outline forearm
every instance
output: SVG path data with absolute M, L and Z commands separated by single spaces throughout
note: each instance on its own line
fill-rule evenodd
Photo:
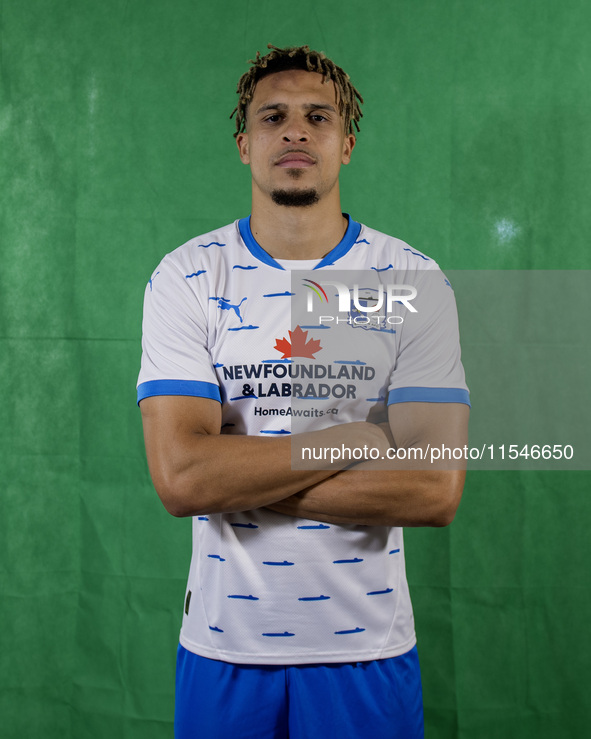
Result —
M 219 435 L 215 436 L 204 436 L 182 446 L 177 445 L 172 453 L 169 449 L 166 461 L 152 458 L 150 468 L 155 487 L 168 511 L 177 516 L 203 515 L 213 513 L 250 510 L 271 504 L 316 484 L 335 474 L 337 469 L 291 471 L 290 439 L 260 439 L 256 437 Z
M 336 524 L 379 525 L 412 527 L 417 526 L 446 526 L 452 521 L 461 498 L 465 475 L 464 470 L 385 470 L 363 469 L 363 464 L 353 469 L 340 472 L 296 494 L 269 506 L 273 510 L 287 515 Z
M 389 442 L 398 449 L 422 449 L 425 456 L 411 455 L 362 463 L 349 470 L 345 470 L 271 506 L 275 511 L 294 516 L 338 524 L 405 526 L 444 526 L 452 521 L 461 498 L 465 476 L 465 460 L 441 460 L 430 463 L 419 461 L 425 459 L 428 447 L 445 445 L 451 448 L 462 448 L 467 442 L 468 406 L 456 404 L 405 403 L 389 409 L 390 428 L 394 430 Z
M 292 470 L 292 437 L 266 438 L 219 434 L 219 407 L 212 401 L 201 403 L 194 399 L 182 403 L 170 398 L 148 398 L 141 403 L 148 461 L 153 482 L 164 505 L 172 515 L 183 516 L 250 510 L 270 505 L 325 480 L 347 465 L 345 460 L 328 466 L 319 462 L 316 469 Z M 372 424 L 359 422 L 313 432 L 309 435 L 310 443 L 330 446 L 344 438 L 356 444 L 361 437 L 370 444 L 387 443 L 384 433 Z M 200 414 L 204 421 L 197 425 L 192 419 Z
M 390 444 L 396 444 L 388 431 L 393 425 L 400 437 L 398 447 L 406 448 L 445 443 L 452 448 L 467 443 L 467 407 L 454 404 L 445 407 L 423 403 L 406 403 L 391 411 L 389 424 L 377 425 L 365 422 L 346 423 L 306 434 L 272 439 L 247 436 L 220 434 L 221 412 L 219 403 L 208 399 L 160 396 L 143 399 L 141 405 L 148 462 L 155 487 L 167 510 L 174 515 L 183 516 L 242 511 L 265 507 L 290 515 L 344 524 L 389 525 L 444 525 L 452 519 L 460 499 L 464 477 L 463 470 L 430 469 L 425 471 L 413 469 L 409 461 L 362 462 L 353 469 L 344 470 L 354 456 L 344 455 L 329 464 L 320 459 L 314 468 L 292 469 L 292 458 L 301 460 L 302 446 L 320 449 L 365 446 L 381 449 L 383 460 Z

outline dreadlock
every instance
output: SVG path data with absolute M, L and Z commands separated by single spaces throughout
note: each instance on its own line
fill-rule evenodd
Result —
M 246 117 L 248 106 L 252 100 L 258 81 L 269 74 L 292 69 L 299 69 L 322 74 L 324 83 L 332 79 L 337 89 L 339 112 L 344 119 L 346 133 L 353 133 L 353 125 L 360 131 L 358 123 L 362 115 L 360 104 L 363 103 L 363 98 L 351 83 L 348 75 L 321 52 L 312 50 L 307 46 L 279 48 L 268 43 L 269 53 L 262 57 L 258 50 L 255 59 L 248 62 L 253 65 L 239 80 L 237 90 L 239 101 L 230 118 L 236 114 L 236 128 L 235 137 L 246 129 Z

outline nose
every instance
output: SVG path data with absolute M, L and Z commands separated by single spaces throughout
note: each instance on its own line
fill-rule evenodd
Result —
M 295 141 L 302 143 L 307 142 L 309 138 L 307 134 L 297 135 L 291 135 L 284 134 L 283 139 L 286 143 L 297 142 Z
M 287 123 L 283 133 L 283 140 L 287 143 L 296 143 L 294 142 L 304 143 L 309 140 L 309 134 L 306 120 L 290 118 Z

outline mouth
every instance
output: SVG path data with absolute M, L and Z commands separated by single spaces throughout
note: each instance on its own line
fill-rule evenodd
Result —
M 314 166 L 315 160 L 310 156 L 304 152 L 298 151 L 294 151 L 286 153 L 279 158 L 276 163 L 276 166 L 283 168 L 289 168 L 296 169 Z

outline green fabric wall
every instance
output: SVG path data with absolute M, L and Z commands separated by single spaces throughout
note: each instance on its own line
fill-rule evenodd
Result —
M 7 739 L 161 739 L 172 736 L 174 660 L 190 549 L 190 521 L 170 518 L 159 502 L 147 474 L 135 387 L 140 355 L 141 307 L 144 285 L 161 256 L 195 235 L 249 213 L 249 171 L 239 163 L 232 138 L 235 85 L 249 58 L 266 46 L 307 43 L 326 52 L 347 70 L 367 101 L 353 163 L 342 172 L 343 205 L 355 218 L 401 238 L 434 257 L 446 269 L 589 269 L 591 142 L 590 130 L 591 6 L 582 0 L 346 0 L 206 3 L 202 0 L 0 0 L 0 470 L 0 734 Z M 407 558 L 419 637 L 428 739 L 560 739 L 587 736 L 591 713 L 586 695 L 590 679 L 590 477 L 588 472 L 472 472 L 459 513 L 450 529 L 407 531 Z

